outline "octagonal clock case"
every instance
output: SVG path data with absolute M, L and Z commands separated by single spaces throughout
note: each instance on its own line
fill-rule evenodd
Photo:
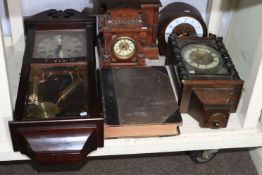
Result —
M 230 113 L 236 112 L 244 82 L 240 79 L 239 75 L 223 42 L 223 38 L 212 35 L 208 37 L 179 37 L 174 34 L 169 37 L 169 53 L 167 57 L 167 64 L 170 65 L 172 72 L 172 76 L 174 80 L 177 94 L 179 98 L 180 111 L 183 113 L 188 113 L 198 121 L 201 127 L 208 128 L 222 128 L 226 127 Z
M 75 163 L 80 162 L 85 158 L 87 154 L 96 149 L 103 146 L 104 142 L 103 129 L 103 120 L 99 104 L 96 80 L 96 65 L 94 48 L 96 31 L 96 19 L 74 10 L 56 11 L 58 10 L 49 10 L 25 19 L 26 39 L 26 49 L 24 55 L 19 87 L 14 116 L 14 120 L 9 123 L 14 150 L 25 154 L 39 164 L 66 163 Z

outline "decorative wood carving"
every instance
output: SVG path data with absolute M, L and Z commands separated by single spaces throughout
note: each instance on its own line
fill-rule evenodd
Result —
M 159 0 L 158 2 L 147 3 L 143 4 L 143 2 L 140 3 L 138 8 L 134 8 L 131 4 L 129 7 L 124 7 L 108 8 L 104 15 L 101 16 L 99 20 L 99 31 L 101 36 L 99 52 L 101 59 L 103 67 L 114 66 L 144 66 L 146 58 L 153 59 L 158 59 L 158 49 L 156 43 L 157 24 L 158 18 L 158 11 L 160 4 Z
M 180 111 L 183 113 L 188 113 L 194 117 L 199 122 L 201 127 L 216 128 L 223 128 L 227 126 L 227 122 L 230 114 L 236 112 L 244 83 L 240 78 L 238 73 L 223 43 L 222 38 L 211 35 L 207 38 L 191 37 L 177 37 L 175 34 L 169 37 L 169 45 L 170 49 L 167 64 L 172 65 L 173 76 L 177 92 L 179 95 L 179 101 Z M 183 55 L 181 51 L 184 48 L 189 46 L 191 43 L 192 47 L 187 54 L 185 50 Z M 213 67 L 209 66 L 211 65 L 216 65 Z M 195 54 L 192 56 L 189 54 Z M 192 59 L 186 57 L 192 57 Z M 211 48 L 211 50 L 207 49 Z

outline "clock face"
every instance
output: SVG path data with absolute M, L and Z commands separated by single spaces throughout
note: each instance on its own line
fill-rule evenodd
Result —
M 189 71 L 189 73 L 198 74 L 196 73 L 209 74 L 224 74 L 228 73 L 227 69 L 224 66 L 222 59 L 220 55 L 216 50 L 209 46 L 202 44 L 189 44 L 182 48 L 181 53 L 187 68 Z
M 86 34 L 85 30 L 50 30 L 46 31 L 38 31 L 36 32 L 34 48 L 33 53 L 33 58 L 70 58 L 83 57 L 87 56 L 86 43 Z
M 120 59 L 125 60 L 129 59 L 134 56 L 135 52 L 136 52 L 136 48 L 135 43 L 133 39 L 128 37 L 122 37 L 118 39 L 113 45 L 113 53 L 116 57 Z
M 183 17 L 176 18 L 169 23 L 166 28 L 165 33 L 165 41 L 168 42 L 168 37 L 173 33 L 181 33 L 181 35 L 186 34 L 189 32 L 193 32 L 199 37 L 203 37 L 204 33 L 204 31 L 203 27 L 200 22 L 196 19 L 192 17 L 187 16 L 183 16 Z

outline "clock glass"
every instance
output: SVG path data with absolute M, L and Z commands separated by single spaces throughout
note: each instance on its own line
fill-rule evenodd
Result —
M 85 30 L 46 30 L 42 31 L 37 31 L 35 37 L 35 41 L 33 53 L 33 58 L 68 58 L 85 57 L 87 56 L 86 43 L 86 34 Z
M 228 74 L 228 70 L 226 68 L 223 63 L 223 61 L 219 53 L 213 48 L 209 46 L 202 44 L 189 44 L 182 48 L 181 53 L 189 73 L 194 74 Z
M 134 56 L 135 52 L 136 52 L 136 48 L 135 43 L 133 39 L 128 37 L 122 37 L 118 39 L 113 45 L 113 52 L 116 57 L 120 59 L 125 60 L 129 59 Z

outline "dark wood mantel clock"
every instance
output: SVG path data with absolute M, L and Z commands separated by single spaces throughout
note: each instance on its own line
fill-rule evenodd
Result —
M 71 9 L 63 11 L 49 10 L 28 18 L 25 20 L 26 34 L 26 50 L 24 55 L 23 64 L 20 81 L 14 117 L 14 121 L 9 123 L 14 150 L 25 154 L 39 164 L 74 163 L 79 163 L 85 158 L 87 154 L 103 146 L 104 139 L 103 134 L 103 120 L 98 103 L 95 71 L 95 53 L 94 49 L 96 24 L 96 17 L 86 17 L 88 16 Z
M 223 43 L 222 38 L 211 35 L 208 37 L 178 37 L 174 34 L 169 37 L 170 54 L 168 57 L 168 61 L 170 64 L 173 71 L 173 76 L 179 100 L 180 111 L 183 113 L 188 113 L 198 121 L 199 121 L 201 127 L 208 128 L 222 128 L 226 127 L 230 113 L 236 112 L 242 90 L 243 84 L 244 83 L 240 78 L 236 69 Z
M 104 1 L 100 3 L 102 4 L 105 9 L 105 13 L 100 17 L 99 22 L 99 31 L 101 36 L 99 52 L 102 64 L 102 67 L 119 66 L 144 66 L 145 63 L 145 59 L 158 59 L 158 48 L 156 44 L 157 23 L 158 19 L 158 11 L 161 4 L 159 0 L 144 0 L 128 1 L 120 0 L 112 2 L 113 1 Z
M 171 3 L 161 10 L 159 17 L 158 34 L 158 42 L 160 55 L 167 55 L 167 50 L 168 38 L 171 34 L 175 34 L 178 36 L 192 36 L 203 37 L 207 36 L 207 28 L 205 23 L 198 9 L 189 4 L 181 2 L 173 2 L 175 3 Z

